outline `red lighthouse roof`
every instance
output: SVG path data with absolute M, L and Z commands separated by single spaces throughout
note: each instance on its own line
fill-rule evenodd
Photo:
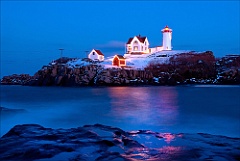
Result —
M 164 29 L 160 30 L 164 33 L 165 32 L 172 32 L 172 29 L 171 29 L 166 25 Z

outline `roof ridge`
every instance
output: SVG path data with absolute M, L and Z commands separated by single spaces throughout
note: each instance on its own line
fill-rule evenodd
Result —
M 96 51 L 98 55 L 103 55 L 104 57 L 104 54 L 98 49 L 92 49 Z

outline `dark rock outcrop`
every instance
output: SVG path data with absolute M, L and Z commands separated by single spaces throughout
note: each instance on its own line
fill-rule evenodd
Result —
M 142 130 L 126 132 L 121 129 L 100 124 L 90 125 L 86 125 L 82 127 L 67 129 L 57 129 L 45 128 L 39 125 L 33 124 L 27 124 L 23 125 L 17 125 L 14 127 L 0 139 L 0 160 L 35 160 L 40 159 L 56 161 L 57 160 L 68 160 L 72 161 L 89 160 L 151 160 L 162 161 L 183 160 L 240 160 L 240 138 L 231 138 L 223 136 L 218 136 L 200 133 L 196 134 L 182 134 L 160 133 L 146 130 Z
M 240 56 L 238 55 L 228 55 L 226 56 L 216 60 L 216 70 L 218 74 L 217 75 L 217 79 L 219 83 L 224 84 L 240 84 Z
M 23 74 L 17 75 L 19 74 L 12 74 L 14 75 L 4 76 L 1 80 L 1 84 L 4 85 L 23 85 L 34 80 L 34 77 L 29 75 L 30 74 Z

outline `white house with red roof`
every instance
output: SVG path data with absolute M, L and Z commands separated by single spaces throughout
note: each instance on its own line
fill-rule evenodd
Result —
M 94 49 L 88 54 L 88 58 L 94 61 L 103 61 L 104 59 L 104 55 L 100 50 Z
M 137 36 L 136 36 L 129 38 L 129 39 L 126 45 L 126 53 L 129 54 L 144 54 L 149 53 L 149 43 L 147 37 L 141 37 L 141 35 Z
M 167 26 L 165 26 L 165 28 L 161 30 L 161 31 L 163 35 L 163 41 L 162 46 L 158 46 L 150 48 L 149 47 L 150 44 L 149 43 L 147 37 L 141 37 L 140 35 L 138 36 L 133 37 L 129 38 L 128 42 L 126 44 L 126 54 L 136 55 L 139 54 L 150 54 L 161 51 L 172 50 L 171 42 L 172 36 L 172 29 L 171 29 Z

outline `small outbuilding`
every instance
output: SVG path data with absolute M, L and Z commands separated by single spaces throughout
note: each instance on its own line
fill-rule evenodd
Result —
M 126 58 L 125 58 L 121 55 L 115 55 L 113 59 L 112 64 L 114 66 L 120 66 L 118 67 L 126 66 Z
M 100 50 L 94 49 L 89 53 L 88 58 L 94 61 L 103 61 L 104 59 L 104 55 Z

